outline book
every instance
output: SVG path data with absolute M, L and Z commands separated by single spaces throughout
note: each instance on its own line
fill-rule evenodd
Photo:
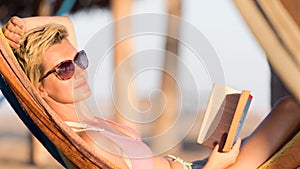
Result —
M 214 148 L 216 144 L 219 144 L 219 151 L 228 152 L 238 137 L 247 114 L 250 104 L 252 100 L 252 96 L 249 90 L 244 90 L 240 91 L 215 83 L 213 86 L 206 110 L 205 111 L 197 141 L 200 144 L 210 148 Z

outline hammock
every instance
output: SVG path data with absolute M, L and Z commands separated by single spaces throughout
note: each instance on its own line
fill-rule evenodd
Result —
M 114 169 L 118 167 L 106 158 L 98 154 L 92 149 L 56 115 L 56 114 L 44 101 L 39 95 L 26 76 L 16 60 L 0 29 L 0 87 L 2 92 L 17 114 L 31 132 L 44 146 L 55 159 L 62 165 L 67 168 L 103 168 Z M 294 95 L 296 99 L 300 102 L 300 91 L 297 86 L 300 86 L 300 78 L 290 78 L 293 77 L 300 77 L 299 65 L 296 65 L 297 61 L 292 60 L 291 53 L 286 48 L 287 44 L 283 45 L 281 40 L 277 34 L 273 30 L 269 23 L 255 1 L 249 0 L 234 0 L 251 29 L 266 52 L 271 65 L 273 66 L 276 72 L 289 89 Z M 300 131 L 292 140 L 288 143 L 264 164 L 260 168 L 295 168 L 299 166 L 300 162 Z M 288 66 L 281 66 L 283 64 Z
M 295 0 L 234 0 L 234 2 L 246 23 L 265 52 L 270 65 L 290 92 L 297 100 L 300 104 L 300 28 L 300 6 L 299 1 Z M 292 139 L 259 168 L 296 168 L 300 166 L 300 130 Z
M 3 94 L 6 98 L 19 117 L 31 132 L 43 145 L 56 160 L 62 165 L 67 168 L 87 168 L 91 169 L 94 168 L 113 169 L 118 168 L 117 166 L 104 157 L 98 154 L 77 134 L 68 127 L 47 104 L 39 95 L 21 68 L 18 63 L 0 28 L 0 87 Z

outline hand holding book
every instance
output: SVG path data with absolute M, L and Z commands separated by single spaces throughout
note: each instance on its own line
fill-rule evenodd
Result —
M 217 151 L 219 150 L 219 145 L 217 144 L 214 148 L 210 155 L 206 164 L 203 169 L 214 169 L 214 168 L 218 169 L 227 168 L 231 165 L 234 164 L 239 153 L 239 151 L 241 144 L 241 140 L 239 137 L 236 142 L 230 151 L 226 153 L 221 152 Z M 215 162 L 218 161 L 218 163 Z

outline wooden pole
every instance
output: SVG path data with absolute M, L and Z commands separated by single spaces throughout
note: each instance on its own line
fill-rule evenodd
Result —
M 164 133 L 167 129 L 171 127 L 175 120 L 178 113 L 178 96 L 176 82 L 176 77 L 178 57 L 178 40 L 177 38 L 179 34 L 180 22 L 179 18 L 181 15 L 181 0 L 167 0 L 168 12 L 169 15 L 166 45 L 165 61 L 164 66 L 164 72 L 162 77 L 162 81 L 161 88 L 165 96 L 165 102 L 166 106 L 161 115 L 156 122 L 155 129 L 155 135 L 160 135 Z M 169 133 L 165 136 L 167 137 L 162 137 L 163 140 L 154 141 L 153 146 L 153 151 L 161 151 L 165 147 L 164 144 L 168 144 L 168 139 L 175 139 L 177 133 Z M 165 145 L 168 147 L 170 145 Z
M 131 38 L 126 38 L 131 35 L 131 21 L 129 16 L 131 15 L 132 0 L 112 0 L 112 8 L 113 16 L 115 21 L 114 28 L 115 37 L 114 58 L 115 73 L 114 90 L 115 88 L 114 95 L 114 100 L 115 112 L 114 120 L 120 123 L 125 124 L 137 129 L 135 125 L 130 119 L 130 118 L 125 117 L 132 112 L 133 108 L 137 103 L 135 96 L 135 89 L 133 84 L 129 89 L 130 80 L 132 77 L 132 67 L 131 63 L 127 60 L 133 52 L 133 42 Z

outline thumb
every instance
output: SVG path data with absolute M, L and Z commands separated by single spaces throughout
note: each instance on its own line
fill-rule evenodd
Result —
M 214 147 L 213 151 L 215 152 L 218 152 L 219 148 L 219 144 L 218 144 Z

